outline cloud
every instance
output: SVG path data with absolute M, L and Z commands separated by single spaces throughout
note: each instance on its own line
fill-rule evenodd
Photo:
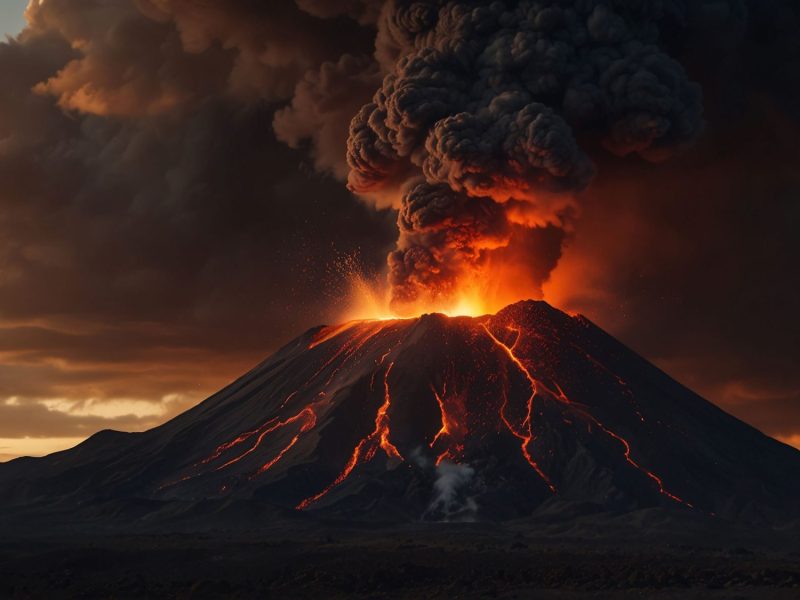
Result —
M 316 70 L 309 71 L 297 85 L 290 105 L 278 111 L 275 116 L 274 127 L 277 137 L 294 148 L 299 148 L 304 141 L 310 141 L 315 167 L 318 171 L 330 173 L 342 180 L 347 179 L 348 167 L 345 158 L 345 148 L 350 120 L 373 92 L 381 79 L 377 63 L 370 57 L 345 54 L 336 62 L 325 62 Z

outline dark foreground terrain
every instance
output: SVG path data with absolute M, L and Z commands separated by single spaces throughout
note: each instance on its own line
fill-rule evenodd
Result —
M 557 599 L 600 598 L 704 598 L 793 600 L 800 597 L 800 543 L 792 532 L 739 531 L 724 523 L 681 521 L 655 511 L 644 511 L 630 516 L 572 520 L 546 526 L 533 522 L 497 524 L 418 524 L 390 529 L 367 529 L 308 523 L 272 527 L 253 533 L 101 534 L 52 538 L 8 538 L 0 543 L 0 598 L 551 598 Z

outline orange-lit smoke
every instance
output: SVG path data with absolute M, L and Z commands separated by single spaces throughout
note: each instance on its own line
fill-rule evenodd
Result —
M 543 298 L 542 288 L 559 259 L 571 216 L 577 212 L 571 208 L 562 213 L 560 223 L 537 222 L 515 202 L 497 203 L 488 198 L 474 199 L 463 197 L 451 204 L 440 196 L 454 196 L 452 190 L 420 184 L 408 193 L 429 194 L 428 202 L 421 209 L 404 197 L 398 220 L 400 233 L 397 249 L 389 255 L 387 275 L 366 275 L 355 260 L 345 259 L 339 267 L 339 273 L 347 282 L 345 307 L 340 316 L 341 320 L 386 319 L 409 317 L 436 312 L 451 316 L 477 316 L 494 313 L 518 300 Z M 447 213 L 455 205 L 456 214 Z
M 400 316 L 435 311 L 451 314 L 487 313 L 520 299 L 541 297 L 541 287 L 554 267 L 577 211 L 576 201 L 594 178 L 597 151 L 659 160 L 692 142 L 702 129 L 700 88 L 688 80 L 682 66 L 652 42 L 660 24 L 655 12 L 619 3 L 568 3 L 568 10 L 555 2 L 476 3 L 451 0 L 442 3 L 390 2 L 379 18 L 376 54 L 384 77 L 374 95 L 351 120 L 347 145 L 348 187 L 382 207 L 390 204 L 398 210 L 398 244 L 388 257 L 389 309 Z M 558 230 L 546 250 L 532 243 L 550 229 Z

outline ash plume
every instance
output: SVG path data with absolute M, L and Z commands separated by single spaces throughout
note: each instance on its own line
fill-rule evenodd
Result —
M 554 225 L 566 230 L 575 212 L 575 199 L 590 183 L 594 170 L 592 156 L 600 147 L 619 155 L 636 154 L 648 160 L 662 160 L 695 139 L 703 127 L 700 87 L 690 81 L 682 66 L 659 47 L 659 24 L 669 14 L 663 3 L 529 1 L 495 2 L 393 1 L 386 6 L 379 24 L 376 56 L 387 72 L 382 85 L 352 120 L 347 150 L 349 188 L 360 195 L 383 197 L 400 194 L 400 243 L 389 259 L 393 306 L 399 309 L 422 298 L 428 303 L 452 298 L 458 271 L 481 264 L 494 249 L 508 245 L 509 237 L 492 234 L 501 223 L 516 222 L 531 229 Z M 435 235 L 426 220 L 407 217 L 430 211 L 436 212 Z M 403 182 L 421 176 L 426 183 L 403 187 Z

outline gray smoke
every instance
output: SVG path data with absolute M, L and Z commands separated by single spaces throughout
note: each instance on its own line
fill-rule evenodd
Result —
M 475 521 L 478 507 L 474 499 L 466 494 L 475 474 L 475 470 L 467 464 L 458 464 L 444 461 L 436 467 L 436 479 L 434 483 L 434 496 L 423 517 L 447 521 Z

